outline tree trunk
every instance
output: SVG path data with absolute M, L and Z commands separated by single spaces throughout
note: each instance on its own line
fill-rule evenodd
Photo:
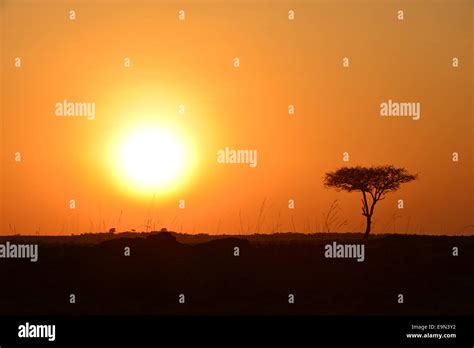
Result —
M 364 239 L 367 239 L 369 234 L 371 230 L 371 216 L 368 215 L 366 218 L 367 220 L 366 226 L 366 230 L 364 235 Z

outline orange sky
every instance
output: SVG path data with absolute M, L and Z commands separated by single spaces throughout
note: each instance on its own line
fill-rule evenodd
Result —
M 474 234 L 473 93 L 473 2 L 467 1 L 141 1 L 1 1 L 2 34 L 1 147 L 1 233 L 56 234 L 99 232 L 115 226 L 118 230 L 144 230 L 148 218 L 150 229 L 162 227 L 188 233 L 241 233 L 283 231 L 315 232 L 324 229 L 322 215 L 336 198 L 340 203 L 339 219 L 349 221 L 340 231 L 363 231 L 359 193 L 339 193 L 322 187 L 323 174 L 345 165 L 395 164 L 421 176 L 419 180 L 386 197 L 375 209 L 374 232 Z M 117 169 L 110 165 L 110 155 L 129 129 L 148 121 L 162 124 L 183 136 L 195 164 L 184 181 L 166 193 L 137 194 L 124 182 L 117 181 Z M 55 104 L 64 100 L 96 102 L 95 119 L 55 117 Z M 390 100 L 421 103 L 421 119 L 380 117 L 380 103 Z M 258 150 L 258 166 L 217 164 L 216 152 L 226 147 Z M 178 21 L 178 10 L 185 9 L 186 21 Z M 405 10 L 405 20 L 397 21 L 397 10 Z M 295 104 L 295 115 L 287 115 L 288 104 Z M 351 59 L 349 68 L 342 67 L 343 56 Z M 124 57 L 131 57 L 130 69 L 123 66 Z M 405 209 L 397 209 L 397 199 L 404 199 Z M 295 10 L 295 20 L 288 21 L 288 10 Z M 233 67 L 233 57 L 240 57 L 240 68 Z M 452 68 L 452 57 L 459 57 L 459 67 Z M 70 9 L 77 11 L 74 22 L 68 18 Z M 295 199 L 295 209 L 288 209 L 288 199 Z M 186 209 L 179 209 L 178 200 L 185 199 Z M 343 152 L 349 152 L 350 162 L 343 162 Z M 186 105 L 184 115 L 177 112 L 180 104 Z M 15 67 L 15 57 L 21 57 L 21 68 Z M 69 209 L 69 200 L 76 200 L 76 209 Z M 459 152 L 459 162 L 451 161 L 454 152 Z M 21 162 L 15 162 L 15 152 L 21 152 Z M 262 201 L 266 201 L 258 224 Z

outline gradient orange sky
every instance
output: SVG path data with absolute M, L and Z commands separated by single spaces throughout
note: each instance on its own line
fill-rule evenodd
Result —
M 324 229 L 322 215 L 337 198 L 340 220 L 349 220 L 339 231 L 364 231 L 359 193 L 341 193 L 323 188 L 323 174 L 342 166 L 392 164 L 419 174 L 420 180 L 406 185 L 375 206 L 374 233 L 474 234 L 473 93 L 473 1 L 129 1 L 0 1 L 1 6 L 2 63 L 1 122 L 1 234 L 64 234 L 105 231 L 110 228 L 143 230 L 165 228 L 184 233 L 242 233 L 286 231 L 315 232 Z M 185 137 L 196 164 L 185 182 L 164 195 L 154 191 L 141 196 L 117 181 L 109 156 L 117 140 L 137 124 L 150 121 L 166 124 Z M 258 167 L 217 164 L 216 151 L 226 147 L 258 150 Z M 55 117 L 55 104 L 64 100 L 96 102 L 96 119 Z M 421 119 L 380 117 L 380 103 L 391 100 L 421 103 Z M 186 21 L 178 21 L 178 10 L 185 10 Z M 295 115 L 287 115 L 288 104 L 295 104 Z M 405 20 L 397 21 L 397 10 L 404 10 Z M 131 57 L 131 68 L 123 67 L 124 57 Z M 241 67 L 233 68 L 233 57 L 240 57 Z M 349 68 L 342 67 L 343 56 L 351 59 Z M 295 10 L 295 21 L 288 21 L 288 10 Z M 459 68 L 452 68 L 452 57 L 459 57 Z M 404 199 L 405 209 L 397 209 L 397 199 Z M 69 10 L 75 9 L 77 18 L 70 22 Z M 452 162 L 452 152 L 459 152 L 459 162 Z M 288 209 L 288 199 L 295 199 L 295 209 Z M 14 66 L 16 56 L 22 59 L 21 69 Z M 69 199 L 76 200 L 76 209 L 69 209 Z M 185 105 L 185 115 L 178 114 L 179 104 Z M 21 152 L 22 162 L 15 162 L 15 152 Z M 186 201 L 186 209 L 178 208 L 180 198 Z M 350 154 L 350 162 L 343 162 L 343 152 Z

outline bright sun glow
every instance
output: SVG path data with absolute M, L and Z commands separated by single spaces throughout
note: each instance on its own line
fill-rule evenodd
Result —
M 122 182 L 131 189 L 144 192 L 155 193 L 165 192 L 172 189 L 183 181 L 190 164 L 188 160 L 186 151 L 185 144 L 178 136 L 169 129 L 156 127 L 144 127 L 133 130 L 121 140 L 116 158 L 116 166 Z

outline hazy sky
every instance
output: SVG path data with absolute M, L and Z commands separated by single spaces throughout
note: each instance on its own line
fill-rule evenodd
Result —
M 163 227 L 189 233 L 237 233 L 287 231 L 315 232 L 323 229 L 323 214 L 337 198 L 339 222 L 348 221 L 339 231 L 364 231 L 359 193 L 340 193 L 322 187 L 323 174 L 343 166 L 391 164 L 404 167 L 421 177 L 379 203 L 374 214 L 374 232 L 474 234 L 473 91 L 473 1 L 14 1 L 0 1 L 1 6 L 2 63 L 1 136 L 2 162 L 1 233 L 62 234 L 103 231 L 110 228 L 143 230 Z M 178 139 L 186 152 L 186 173 L 165 190 L 138 191 L 114 163 L 115 155 L 137 127 L 154 124 Z M 258 150 L 258 166 L 217 163 L 217 150 L 226 148 Z M 379 104 L 389 101 L 419 103 L 421 113 L 418 121 L 408 117 L 381 117 Z M 56 104 L 65 101 L 95 103 L 95 118 L 56 116 Z M 288 115 L 288 105 L 295 105 L 295 115 Z M 178 19 L 179 10 L 185 10 L 185 21 Z M 287 18 L 290 10 L 296 11 L 294 21 Z M 404 209 L 397 209 L 397 200 L 404 200 Z M 289 199 L 295 200 L 295 209 L 288 209 Z M 343 57 L 349 57 L 349 67 L 343 67 Z M 459 162 L 452 161 L 453 152 L 459 153 Z M 399 9 L 404 11 L 404 20 L 397 19 Z M 459 58 L 459 67 L 453 67 L 453 57 Z M 75 10 L 76 20 L 70 20 L 70 10 Z M 343 161 L 343 152 L 349 153 L 349 162 Z M 185 200 L 185 209 L 178 207 L 179 200 Z M 70 209 L 70 200 L 75 200 L 75 209 Z M 237 56 L 241 66 L 233 67 Z M 129 56 L 130 67 L 123 66 Z

